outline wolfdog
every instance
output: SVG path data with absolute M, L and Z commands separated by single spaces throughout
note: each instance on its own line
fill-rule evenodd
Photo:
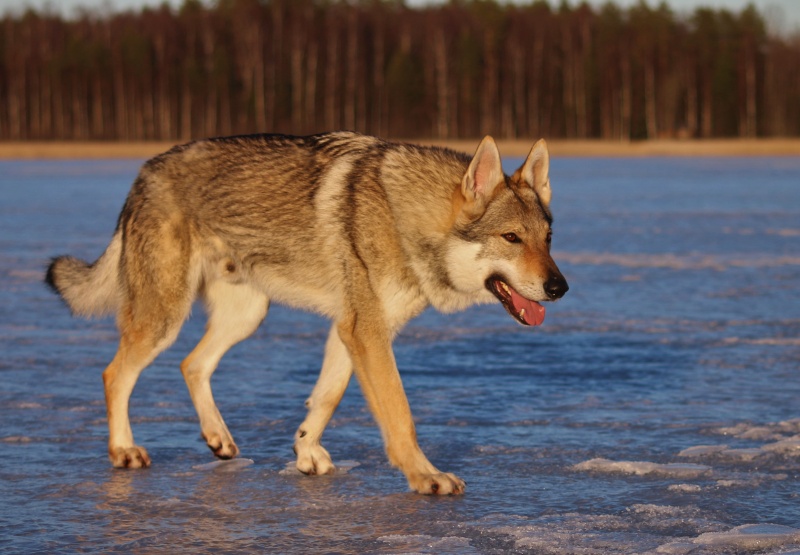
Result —
M 226 351 L 253 333 L 265 317 L 271 301 L 321 313 L 332 320 L 319 379 L 306 403 L 309 412 L 293 438 L 298 470 L 308 475 L 333 473 L 335 467 L 320 439 L 354 372 L 381 431 L 389 461 L 404 473 L 412 490 L 427 494 L 463 493 L 466 484 L 455 475 L 439 471 L 423 454 L 392 351 L 392 340 L 405 323 L 430 305 L 444 313 L 498 300 L 519 324 L 541 325 L 546 311 L 538 302 L 560 299 L 569 287 L 550 255 L 552 217 L 550 210 L 549 156 L 545 141 L 537 141 L 521 167 L 510 177 L 504 174 L 495 140 L 485 136 L 472 157 L 446 149 L 391 142 L 350 132 L 336 132 L 304 137 L 265 134 L 205 139 L 176 147 L 145 162 L 130 191 L 108 248 L 93 265 L 66 255 L 53 259 L 45 279 L 77 316 L 116 315 L 120 336 L 118 352 L 103 373 L 109 430 L 109 455 L 114 467 L 145 468 L 152 462 L 145 448 L 135 445 L 127 411 L 129 399 L 140 372 L 173 343 L 196 297 L 203 301 L 208 318 L 205 334 L 180 367 L 198 415 L 203 437 L 215 455 L 225 460 L 240 453 L 213 399 L 209 379 Z

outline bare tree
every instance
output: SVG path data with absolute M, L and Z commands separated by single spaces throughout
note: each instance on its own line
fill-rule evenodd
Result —
M 32 10 L 0 18 L 0 140 L 59 139 L 169 140 L 254 131 L 300 133 L 345 127 L 378 134 L 411 137 L 476 137 L 481 135 L 632 139 L 680 136 L 800 135 L 800 40 L 768 35 L 762 15 L 752 7 L 737 13 L 706 8 L 696 10 L 689 18 L 643 3 L 625 9 L 608 2 L 600 8 L 563 3 L 557 8 L 542 0 L 520 5 L 490 0 L 462 0 L 442 5 L 411 8 L 401 0 L 221 0 L 210 5 L 199 0 L 185 0 L 177 11 L 166 6 L 135 12 L 94 14 L 86 12 L 73 20 Z

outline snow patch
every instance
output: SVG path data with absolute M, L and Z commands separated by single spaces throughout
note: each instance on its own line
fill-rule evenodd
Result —
M 655 552 L 673 555 L 684 555 L 706 553 L 708 548 L 712 548 L 714 553 L 745 553 L 785 547 L 795 547 L 800 541 L 800 530 L 786 526 L 771 524 L 746 524 L 723 532 L 706 532 L 691 540 L 683 540 L 666 544 L 657 548 Z M 783 552 L 779 555 L 787 555 L 794 552 Z
M 777 442 L 764 445 L 762 448 L 765 451 L 793 456 L 800 456 L 800 435 L 797 435 Z
M 734 426 L 717 428 L 714 431 L 719 434 L 732 436 L 741 439 L 766 440 L 781 439 L 788 435 L 800 434 L 800 418 L 758 426 L 746 423 L 740 423 Z
M 702 534 L 693 541 L 694 544 L 705 546 L 721 547 L 735 549 L 739 552 L 743 549 L 750 550 L 760 550 L 779 547 L 800 542 L 800 530 L 786 526 L 773 524 L 749 524 L 736 527 L 726 532 L 710 532 Z
M 712 468 L 705 465 L 685 463 L 670 463 L 664 464 L 642 461 L 613 461 L 602 458 L 595 458 L 575 465 L 573 469 L 580 471 L 628 474 L 640 476 L 651 475 L 680 478 L 695 478 L 710 474 Z
M 678 453 L 678 456 L 691 458 L 698 457 L 706 457 L 724 451 L 729 447 L 726 445 L 699 445 L 684 449 Z
M 759 448 L 742 448 L 740 449 L 727 449 L 720 452 L 721 455 L 727 458 L 737 460 L 748 462 L 753 460 L 765 454 L 763 450 Z
M 701 486 L 694 484 L 674 484 L 667 487 L 668 491 L 682 493 L 697 493 L 702 491 Z
M 404 555 L 430 554 L 443 555 L 477 554 L 481 552 L 470 546 L 470 539 L 456 536 L 447 536 L 442 538 L 438 538 L 427 535 L 388 535 L 377 538 L 380 541 L 389 544 L 395 549 L 401 548 Z

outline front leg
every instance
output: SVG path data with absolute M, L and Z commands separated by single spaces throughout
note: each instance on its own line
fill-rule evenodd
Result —
M 347 348 L 362 390 L 382 432 L 389 461 L 403 472 L 412 490 L 425 494 L 461 494 L 465 488 L 465 483 L 453 474 L 441 472 L 431 464 L 418 445 L 415 428 L 410 409 L 396 365 L 391 345 L 391 335 L 380 315 L 380 310 L 376 310 L 376 299 L 371 299 L 369 304 L 361 304 L 362 310 L 353 310 L 338 323 L 338 334 Z
M 308 415 L 295 434 L 294 450 L 297 456 L 297 469 L 308 475 L 329 474 L 336 471 L 330 456 L 320 442 L 324 430 L 330 420 L 346 389 L 352 374 L 352 363 L 345 347 L 340 340 L 335 326 L 333 326 L 326 344 L 325 355 L 320 376 L 306 404 L 309 410 Z

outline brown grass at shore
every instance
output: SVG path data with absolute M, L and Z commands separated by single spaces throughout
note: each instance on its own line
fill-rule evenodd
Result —
M 607 157 L 680 156 L 800 156 L 800 139 L 754 139 L 750 140 L 730 139 L 718 140 L 663 140 L 641 141 L 565 140 L 547 140 L 551 157 Z M 498 140 L 498 146 L 503 156 L 521 157 L 527 155 L 534 141 L 514 140 L 510 141 Z M 475 149 L 478 141 L 422 141 L 428 144 L 438 144 L 469 152 Z
M 794 139 L 726 139 L 704 140 L 660 140 L 631 142 L 591 140 L 556 140 L 548 141 L 551 157 L 582 157 L 703 156 L 800 156 L 800 138 Z M 148 158 L 169 149 L 176 143 L 168 142 L 0 142 L 0 159 L 75 159 Z M 497 140 L 502 155 L 508 157 L 521 157 L 527 154 L 533 144 L 533 140 Z M 423 144 L 443 146 L 470 153 L 476 148 L 479 140 L 427 140 L 411 141 Z

